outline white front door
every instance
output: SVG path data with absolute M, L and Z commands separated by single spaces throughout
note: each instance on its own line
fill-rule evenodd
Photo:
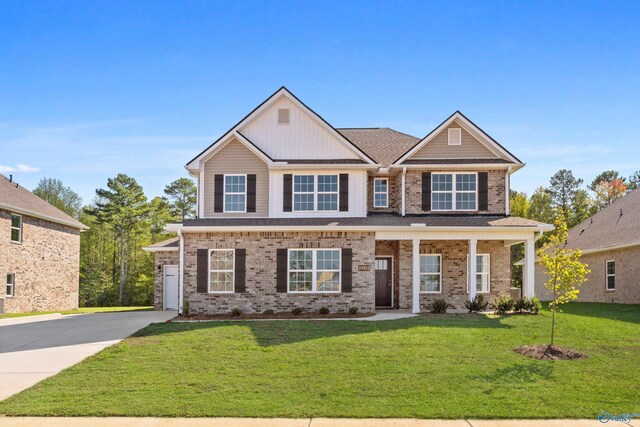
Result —
M 164 310 L 178 310 L 179 296 L 178 281 L 178 277 L 179 271 L 178 266 L 174 265 L 164 265 Z

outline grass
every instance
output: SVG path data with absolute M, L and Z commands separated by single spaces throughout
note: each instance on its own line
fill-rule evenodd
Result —
M 154 307 L 146 306 L 131 306 L 129 307 L 83 307 L 73 310 L 59 311 L 39 312 L 17 313 L 0 314 L 0 319 L 9 318 L 33 316 L 47 314 L 55 314 L 59 313 L 63 315 L 76 314 L 84 314 L 97 313 L 112 312 L 135 311 L 143 311 L 152 310 Z
M 465 418 L 595 418 L 598 413 L 640 413 L 638 387 L 640 359 L 640 305 L 569 304 L 558 317 L 557 343 L 588 353 L 588 359 L 568 361 L 543 361 L 528 359 L 512 351 L 518 345 L 547 342 L 551 315 L 545 309 L 539 316 L 431 315 L 387 322 L 337 321 L 290 321 L 179 323 L 153 324 L 118 345 L 112 347 L 0 404 L 0 413 L 10 415 L 117 415 L 128 416 L 373 417 Z

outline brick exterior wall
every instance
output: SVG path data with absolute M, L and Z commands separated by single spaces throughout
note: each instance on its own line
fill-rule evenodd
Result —
M 640 247 L 629 248 L 583 255 L 581 260 L 589 265 L 590 272 L 587 276 L 587 280 L 579 289 L 578 302 L 598 302 L 632 304 L 640 304 Z M 544 302 L 552 299 L 544 284 L 548 279 L 544 267 L 537 263 L 535 271 L 535 295 Z M 616 286 L 614 291 L 607 291 L 605 287 L 605 262 L 614 259 L 616 267 Z
M 505 170 L 488 171 L 488 211 L 482 211 L 479 213 L 502 214 L 506 214 L 506 195 Z M 426 214 L 430 213 L 441 214 L 444 212 L 426 212 L 422 211 L 422 173 L 430 170 L 408 170 L 405 178 L 406 192 L 405 204 L 406 214 Z M 474 170 L 468 170 L 468 172 L 478 172 Z M 465 214 L 474 213 L 466 211 Z M 465 171 L 455 171 L 459 173 Z M 439 171 L 431 171 L 435 173 Z
M 22 216 L 23 224 L 22 243 L 12 243 L 10 239 L 10 212 L 0 209 L 0 299 L 4 300 L 4 312 L 9 313 L 66 310 L 78 308 L 79 288 L 79 268 L 80 230 L 25 215 Z M 6 276 L 10 273 L 15 274 L 14 297 L 6 297 Z
M 258 313 L 270 308 L 277 312 L 288 311 L 298 306 L 306 311 L 317 311 L 321 306 L 326 306 L 333 312 L 345 312 L 351 307 L 357 307 L 362 312 L 373 312 L 375 303 L 374 287 L 375 273 L 373 267 L 375 246 L 373 233 L 353 233 L 339 232 L 315 233 L 275 232 L 245 233 L 192 233 L 184 234 L 184 298 L 190 303 L 190 314 L 207 314 L 228 313 L 236 307 L 247 313 Z M 278 248 L 353 248 L 353 267 L 352 292 L 329 294 L 318 293 L 304 294 L 276 293 L 276 253 Z M 242 248 L 246 249 L 246 292 L 230 294 L 209 294 L 197 293 L 197 249 L 219 248 L 223 249 Z M 358 271 L 358 265 L 370 265 L 369 271 Z
M 164 286 L 163 279 L 164 281 L 163 273 L 164 275 L 163 266 L 166 265 L 179 265 L 179 251 L 159 251 L 154 253 L 155 276 L 154 283 L 154 310 L 163 310 L 164 292 Z
M 367 199 L 368 212 L 390 212 L 401 213 L 401 174 L 393 176 L 368 176 Z M 374 194 L 373 184 L 374 178 L 388 178 L 388 208 L 375 208 L 373 204 Z

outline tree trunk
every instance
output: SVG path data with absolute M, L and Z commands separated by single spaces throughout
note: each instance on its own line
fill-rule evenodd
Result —
M 550 345 L 552 346 L 554 345 L 555 325 L 556 306 L 557 294 L 557 285 L 558 265 L 557 256 L 556 254 L 555 265 L 555 270 L 553 288 L 552 314 L 552 323 L 551 340 Z
M 123 305 L 124 289 L 124 269 L 125 265 L 124 263 L 125 259 L 124 254 L 124 230 L 122 227 L 120 230 L 120 243 L 119 248 L 120 258 L 119 263 L 120 267 L 119 282 L 119 303 L 121 307 Z

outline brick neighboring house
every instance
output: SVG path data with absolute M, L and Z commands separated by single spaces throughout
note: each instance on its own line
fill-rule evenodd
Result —
M 144 248 L 155 253 L 155 309 L 181 309 L 187 300 L 192 313 L 227 313 L 236 307 L 246 312 L 285 311 L 297 307 L 314 311 L 324 305 L 333 311 L 344 311 L 354 306 L 367 313 L 380 308 L 410 309 L 414 312 L 424 311 L 434 298 L 442 298 L 459 309 L 479 292 L 493 298 L 509 294 L 510 274 L 509 245 L 526 242 L 525 295 L 534 295 L 534 237 L 553 226 L 509 215 L 509 176 L 525 165 L 460 112 L 452 114 L 424 138 L 418 138 L 387 128 L 335 128 L 283 87 L 187 164 L 188 173 L 198 182 L 197 218 L 166 226 L 179 237 Z
M 87 227 L 19 185 L 10 178 L 0 175 L 0 276 L 4 282 L 0 288 L 0 312 L 10 313 L 64 310 L 78 308 L 80 231 Z
M 591 271 L 587 276 L 587 280 L 580 289 L 577 301 L 636 304 L 640 304 L 640 189 L 636 189 L 571 229 L 567 241 L 567 247 L 583 250 L 582 261 L 588 264 Z M 549 279 L 543 266 L 536 264 L 536 294 L 543 300 L 550 300 L 551 296 L 543 284 Z

